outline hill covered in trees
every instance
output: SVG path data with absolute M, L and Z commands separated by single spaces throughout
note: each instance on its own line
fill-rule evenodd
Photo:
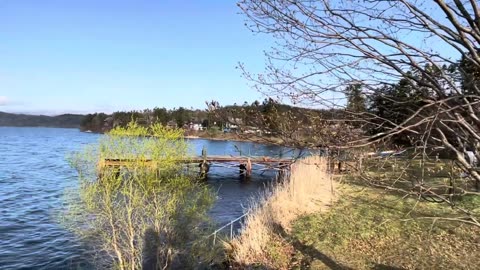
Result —
M 300 123 L 307 124 L 310 116 L 313 114 L 321 115 L 324 111 L 296 107 L 278 103 L 271 99 L 266 99 L 262 102 L 256 101 L 251 104 L 246 102 L 241 105 L 234 104 L 232 105 L 220 106 L 214 101 L 207 103 L 208 109 L 203 110 L 197 109 L 190 109 L 182 107 L 171 109 L 162 108 L 146 109 L 142 111 L 121 111 L 110 114 L 98 113 L 86 115 L 81 125 L 81 130 L 88 130 L 96 132 L 104 132 L 118 126 L 126 126 L 132 119 L 141 125 L 150 125 L 155 123 L 187 129 L 193 125 L 197 125 L 203 128 L 222 130 L 233 126 L 239 129 L 259 129 L 270 132 L 275 131 L 278 127 L 279 119 L 272 119 L 280 114 L 288 113 L 294 115 Z
M 312 147 L 322 145 L 329 145 L 343 141 L 348 136 L 359 134 L 351 130 L 359 128 L 353 125 L 349 125 L 347 120 L 342 123 L 328 121 L 333 117 L 345 118 L 343 109 L 330 109 L 326 110 L 298 107 L 279 103 L 272 99 L 266 99 L 262 101 L 255 101 L 250 104 L 246 102 L 240 105 L 235 104 L 231 105 L 221 106 L 215 101 L 207 102 L 207 109 L 202 110 L 180 107 L 175 109 L 157 108 L 140 111 L 116 112 L 112 114 L 97 113 L 86 115 L 81 126 L 82 131 L 106 132 L 115 127 L 124 127 L 133 120 L 139 124 L 146 126 L 156 123 L 160 123 L 166 126 L 184 128 L 186 135 L 213 138 L 252 140 L 278 144 L 283 144 L 298 147 Z M 321 138 L 328 138 L 333 141 L 326 141 Z M 229 134 L 218 135 L 225 132 Z M 327 134 L 335 134 L 328 137 Z
M 71 128 L 79 128 L 85 116 L 76 114 L 66 114 L 55 116 L 36 115 L 18 114 L 8 113 L 4 112 L 0 112 L 0 126 L 28 127 L 48 127 Z

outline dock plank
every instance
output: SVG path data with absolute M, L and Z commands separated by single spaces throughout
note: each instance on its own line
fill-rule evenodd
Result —
M 176 162 L 183 163 L 202 163 L 204 160 L 209 163 L 238 163 L 240 164 L 247 163 L 249 159 L 252 164 L 282 164 L 287 165 L 293 163 L 294 159 L 263 157 L 255 157 L 233 156 L 209 156 L 205 158 L 202 156 L 195 156 L 181 159 Z M 125 159 L 108 158 L 100 161 L 99 164 L 101 167 L 116 166 L 127 166 L 133 163 L 138 163 L 136 162 L 145 163 L 150 163 L 154 161 L 150 159 L 139 160 Z

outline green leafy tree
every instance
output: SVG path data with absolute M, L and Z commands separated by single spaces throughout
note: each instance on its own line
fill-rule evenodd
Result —
M 79 186 L 67 196 L 69 208 L 66 218 L 67 225 L 97 251 L 96 257 L 99 268 L 134 269 L 146 268 L 151 269 L 159 269 L 172 266 L 175 261 L 181 261 L 184 267 L 194 267 L 187 262 L 200 261 L 195 249 L 202 233 L 200 225 L 207 221 L 207 211 L 213 203 L 213 195 L 207 186 L 193 181 L 191 176 L 178 161 L 187 157 L 188 144 L 182 138 L 182 130 L 168 129 L 160 124 L 144 127 L 132 122 L 125 127 L 118 126 L 101 138 L 99 143 L 72 157 L 72 163 L 79 172 Z M 109 158 L 128 160 L 121 168 L 108 166 L 103 162 Z
M 179 127 L 182 127 L 190 121 L 191 116 L 189 112 L 189 111 L 182 107 L 180 107 L 177 109 L 172 111 L 172 117 L 176 122 Z
M 170 117 L 168 111 L 164 108 L 159 108 L 157 107 L 153 109 L 153 115 L 156 121 L 160 123 L 165 126 L 170 120 Z

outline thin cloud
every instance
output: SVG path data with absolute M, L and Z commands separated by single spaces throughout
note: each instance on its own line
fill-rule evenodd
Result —
M 0 106 L 3 106 L 8 105 L 9 101 L 7 97 L 5 96 L 0 96 Z

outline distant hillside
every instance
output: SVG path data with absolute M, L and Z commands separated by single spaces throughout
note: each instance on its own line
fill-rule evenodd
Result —
M 84 115 L 70 114 L 66 114 L 55 116 L 36 115 L 16 114 L 10 113 L 0 112 L 0 126 L 30 127 L 50 127 L 73 128 L 79 128 L 85 116 Z

